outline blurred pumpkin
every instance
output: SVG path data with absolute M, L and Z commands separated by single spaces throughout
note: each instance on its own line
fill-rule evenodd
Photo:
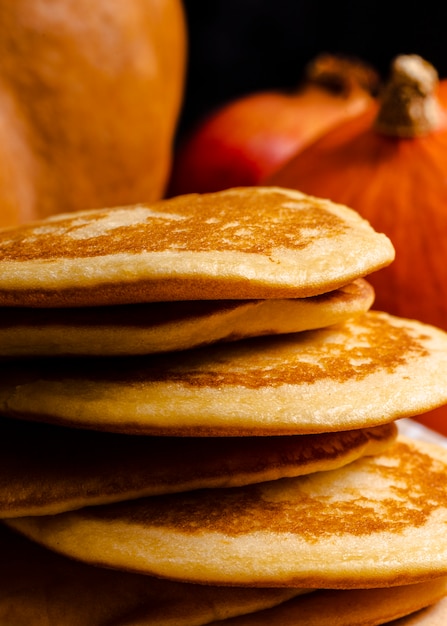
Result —
M 359 113 L 369 105 L 378 87 L 379 75 L 371 66 L 356 58 L 327 54 L 321 54 L 306 67 L 303 82 L 295 92 L 263 91 L 247 95 L 223 105 L 203 119 L 183 137 L 176 151 L 168 194 L 173 195 L 192 192 L 212 192 L 235 186 L 249 186 L 258 184 L 261 179 L 284 163 L 296 151 L 339 122 Z
M 181 0 L 15 0 L 0 4 L 0 226 L 12 225 L 56 213 L 80 209 L 158 199 L 163 195 L 171 164 L 173 138 L 183 96 L 186 48 L 186 26 Z
M 276 173 L 264 180 L 265 184 L 282 185 L 348 205 L 368 219 L 375 229 L 388 235 L 396 248 L 396 258 L 392 265 L 368 277 L 376 291 L 375 308 L 401 316 L 417 319 L 447 330 L 447 80 L 439 81 L 435 67 L 417 55 L 401 55 L 394 60 L 389 80 L 380 98 L 380 104 L 372 104 L 366 112 L 339 126 L 296 155 Z M 423 417 L 421 421 L 447 434 L 447 407 Z

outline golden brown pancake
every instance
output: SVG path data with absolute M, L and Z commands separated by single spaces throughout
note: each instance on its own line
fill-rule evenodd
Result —
M 246 337 L 288 333 L 329 326 L 366 311 L 371 307 L 374 299 L 374 291 L 370 284 L 362 278 L 329 293 L 307 298 L 288 299 L 160 302 L 101 307 L 73 308 L 29 308 L 3 307 L 0 311 L 0 355 L 4 356 L 117 355 L 143 354 L 187 349 L 223 340 L 234 340 Z
M 293 298 L 309 297 L 334 290 L 387 265 L 394 260 L 394 249 L 387 236 L 378 233 L 357 213 L 346 207 L 290 190 L 271 187 L 246 187 L 208 194 L 190 194 L 155 203 L 63 214 L 0 232 L 0 306 L 66 307 L 186 300 Z
M 4 626 L 101 626 L 107 625 L 123 626 L 195 626 L 272 606 L 304 591 L 297 589 L 247 589 L 189 585 L 132 574 L 91 567 L 65 558 L 42 548 L 0 525 L 0 623 Z
M 68 556 L 94 564 L 196 583 L 248 586 L 291 586 L 309 588 L 371 588 L 403 585 L 427 581 L 447 575 L 447 491 L 445 486 L 447 471 L 447 449 L 436 445 L 398 437 L 397 442 L 380 455 L 365 457 L 339 469 L 296 478 L 288 478 L 242 487 L 157 496 L 111 505 L 92 507 L 52 516 L 15 518 L 3 521 L 30 538 Z
M 421 583 L 389 588 L 345 590 L 323 590 L 297 597 L 279 604 L 272 608 L 228 619 L 211 622 L 209 626 L 270 626 L 274 625 L 287 626 L 378 626 L 413 613 L 438 601 L 447 594 L 447 577 Z M 413 624 L 411 616 L 409 624 Z M 429 622 L 430 626 L 434 626 L 433 622 Z M 402 619 L 402 624 L 408 623 Z M 400 619 L 396 624 L 401 624 Z M 447 622 L 441 622 L 445 626 Z
M 395 439 L 397 428 L 392 424 L 366 429 L 336 433 L 282 437 L 208 438 L 163 438 L 130 436 L 69 429 L 41 424 L 27 423 L 3 418 L 0 422 L 0 517 L 53 514 L 95 504 L 102 504 L 140 497 L 210 487 L 231 487 L 336 468 L 365 455 L 376 454 L 386 449 Z
M 389 623 L 389 626 L 445 626 L 447 623 L 447 598 L 443 598 L 443 599 L 426 608 L 425 608 L 410 615 Z
M 272 337 L 265 337 L 205 347 L 196 350 L 124 359 L 42 360 L 3 365 L 0 369 L 0 411 L 3 415 L 108 431 L 157 435 L 215 436 L 302 434 L 346 430 L 375 426 L 427 411 L 447 402 L 447 333 L 431 326 L 370 310 L 363 315 L 329 328 Z

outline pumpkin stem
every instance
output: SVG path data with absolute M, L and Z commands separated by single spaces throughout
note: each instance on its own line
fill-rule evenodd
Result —
M 344 56 L 339 54 L 322 53 L 309 62 L 305 69 L 305 81 L 322 87 L 333 93 L 348 98 L 352 91 L 359 89 L 373 95 L 377 95 L 380 83 L 380 78 L 378 72 L 370 65 L 362 60 L 355 57 Z
M 375 131 L 388 135 L 409 138 L 427 134 L 434 130 L 441 124 L 442 116 L 442 111 L 436 95 L 439 80 L 437 71 L 432 65 L 417 55 L 401 55 L 394 60 L 391 67 L 391 75 L 381 94 L 381 106 L 375 122 Z

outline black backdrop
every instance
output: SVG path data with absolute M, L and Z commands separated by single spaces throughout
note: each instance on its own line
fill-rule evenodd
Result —
M 254 91 L 273 88 L 289 89 L 297 85 L 307 62 L 321 52 L 340 53 L 357 56 L 374 65 L 381 75 L 386 76 L 391 60 L 399 54 L 417 53 L 435 65 L 441 77 L 447 77 L 447 5 L 442 1 L 398 2 L 391 0 L 387 2 L 346 2 L 334 0 L 328 2 L 289 0 L 184 0 L 189 32 L 189 57 L 186 90 L 178 132 L 179 137 L 207 112 L 231 99 Z

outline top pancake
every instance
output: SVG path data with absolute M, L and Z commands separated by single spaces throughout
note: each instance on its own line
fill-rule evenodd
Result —
M 63 307 L 178 300 L 294 298 L 308 297 L 331 291 L 387 265 L 394 259 L 394 248 L 387 237 L 374 231 L 370 224 L 349 208 L 294 191 L 277 188 L 250 187 L 233 189 L 210 194 L 192 194 L 150 204 L 61 214 L 44 220 L 0 232 L 0 306 Z

